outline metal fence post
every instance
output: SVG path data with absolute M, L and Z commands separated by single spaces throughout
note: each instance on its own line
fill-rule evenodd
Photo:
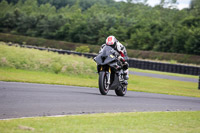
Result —
M 199 74 L 199 79 L 198 88 L 200 91 L 200 76 Z

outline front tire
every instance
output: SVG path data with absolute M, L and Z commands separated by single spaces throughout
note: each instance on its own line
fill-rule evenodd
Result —
M 102 95 L 107 95 L 107 94 L 109 90 L 109 84 L 107 84 L 108 78 L 107 80 L 106 72 L 105 71 L 101 71 L 99 74 L 99 90 Z
M 127 85 L 123 86 L 122 88 L 122 86 L 117 89 L 115 89 L 115 92 L 117 96 L 124 96 L 126 94 L 127 90 Z

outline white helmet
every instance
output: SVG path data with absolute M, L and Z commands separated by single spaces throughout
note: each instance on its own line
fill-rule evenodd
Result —
M 117 41 L 117 39 L 113 36 L 108 36 L 106 40 L 106 44 L 109 45 L 115 45 Z

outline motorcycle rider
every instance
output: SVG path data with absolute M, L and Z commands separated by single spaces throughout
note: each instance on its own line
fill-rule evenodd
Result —
M 106 40 L 106 44 L 104 44 L 102 45 L 100 50 L 99 53 L 101 53 L 106 45 L 109 45 L 110 46 L 117 51 L 120 55 L 118 58 L 119 61 L 121 61 L 123 68 L 124 81 L 125 84 L 128 84 L 127 80 L 129 79 L 128 72 L 128 68 L 129 64 L 127 63 L 128 59 L 126 48 L 113 36 L 111 35 L 112 36 L 108 36 Z M 119 80 L 122 80 L 121 76 L 119 74 Z

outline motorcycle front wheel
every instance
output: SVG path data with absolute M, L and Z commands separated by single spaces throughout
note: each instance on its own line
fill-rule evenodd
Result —
M 108 78 L 107 80 L 106 72 L 105 71 L 101 71 L 99 74 L 99 90 L 102 95 L 107 95 L 107 94 L 109 90 L 109 84 L 107 84 Z

